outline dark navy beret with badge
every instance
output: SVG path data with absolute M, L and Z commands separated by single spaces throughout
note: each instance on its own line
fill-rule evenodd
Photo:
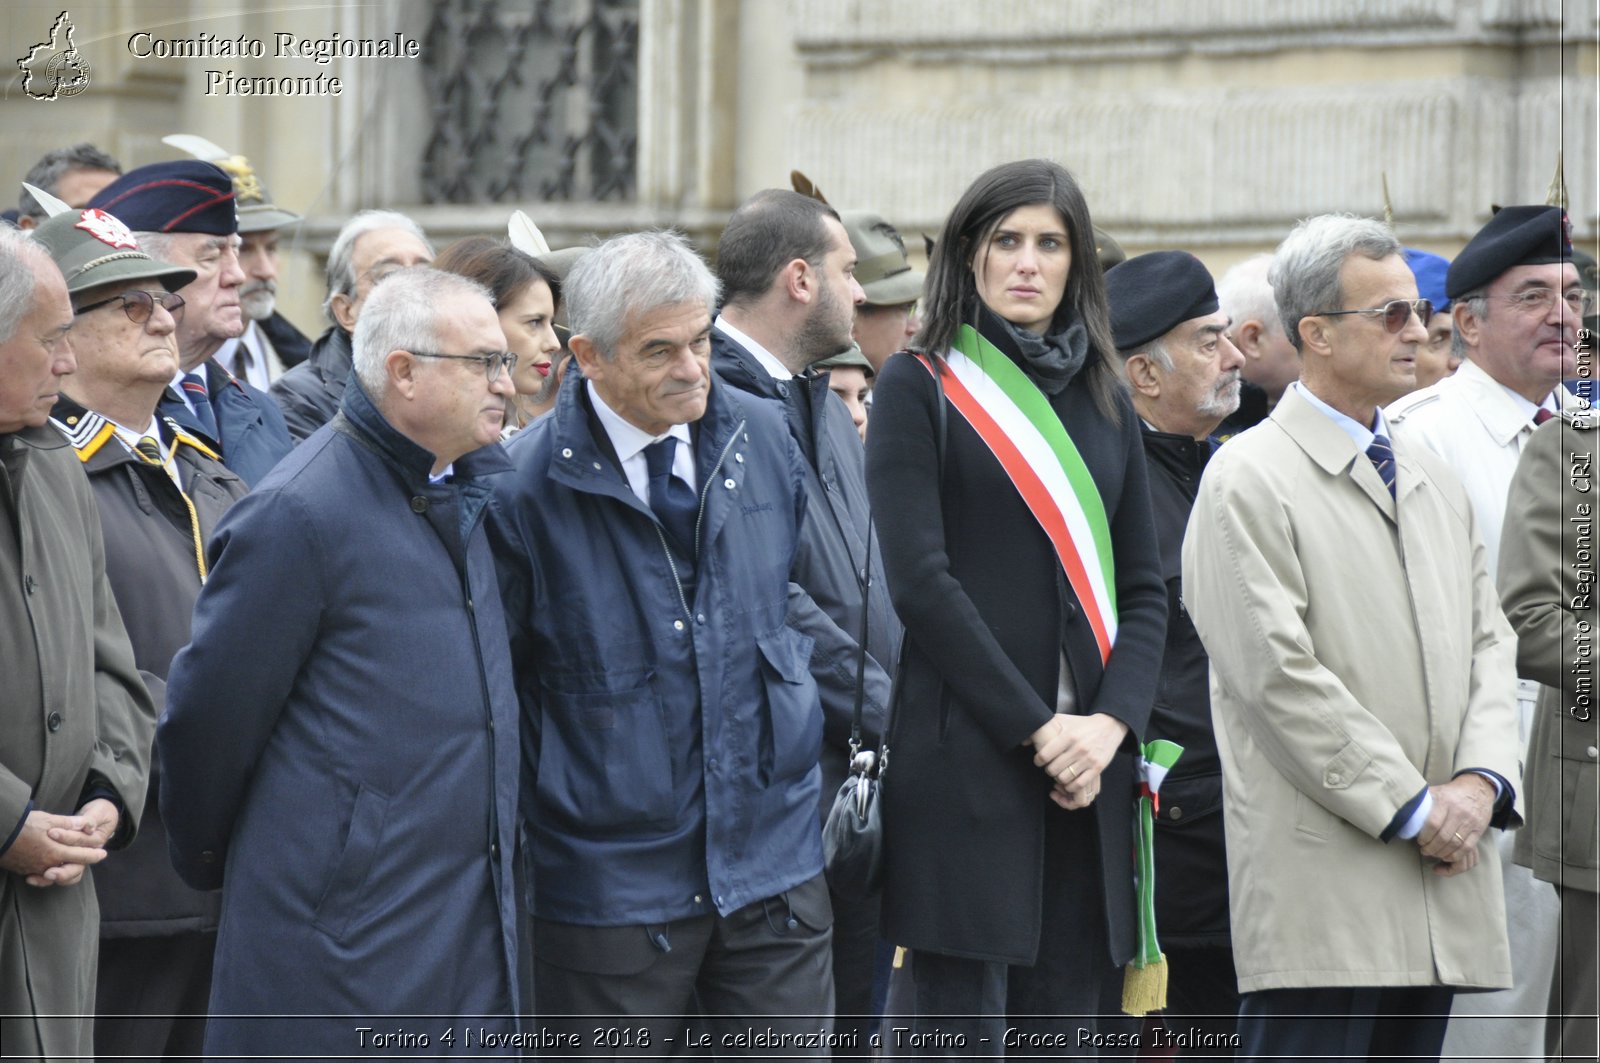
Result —
M 233 179 L 212 163 L 191 159 L 155 163 L 131 170 L 103 189 L 92 199 L 89 205 L 114 215 L 134 231 L 198 233 L 230 236 L 239 230 Z
M 1505 206 L 1475 235 L 1451 263 L 1447 275 L 1447 295 L 1453 300 L 1485 287 L 1506 271 L 1516 266 L 1545 264 L 1570 260 L 1572 256 L 1569 225 L 1566 214 L 1559 206 Z
M 1159 338 L 1184 321 L 1217 313 L 1219 304 L 1212 276 L 1200 260 L 1188 252 L 1175 250 L 1145 253 L 1123 261 L 1106 271 L 1105 278 L 1114 342 L 1118 351 L 1129 351 Z

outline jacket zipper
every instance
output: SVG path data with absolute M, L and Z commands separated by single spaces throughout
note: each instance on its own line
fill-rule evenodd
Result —
M 747 420 L 741 420 L 725 445 L 716 462 L 702 483 L 699 508 L 695 526 L 693 547 L 697 552 L 710 488 L 724 463 L 728 454 L 747 424 Z M 688 605 L 679 573 L 658 518 L 654 522 L 658 537 L 674 580 L 678 597 L 686 619 L 692 622 L 693 616 Z

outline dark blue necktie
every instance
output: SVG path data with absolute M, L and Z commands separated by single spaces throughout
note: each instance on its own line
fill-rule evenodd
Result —
M 1395 456 L 1388 438 L 1381 435 L 1375 435 L 1366 452 L 1392 497 L 1396 497 L 1396 467 Z
M 697 503 L 694 491 L 680 478 L 671 474 L 677 438 L 669 436 L 646 447 L 644 451 L 648 472 L 648 493 L 650 506 L 684 555 L 693 559 L 696 553 L 695 530 Z
M 204 380 L 198 373 L 188 373 L 183 376 L 182 386 L 198 423 L 204 432 L 214 441 L 220 441 L 215 416 Z

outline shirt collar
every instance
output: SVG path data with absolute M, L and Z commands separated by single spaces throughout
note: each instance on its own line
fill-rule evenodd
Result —
M 1358 450 L 1364 453 L 1370 447 L 1377 434 L 1392 439 L 1382 408 L 1376 406 L 1373 426 L 1369 428 L 1323 401 L 1303 385 L 1300 381 L 1296 380 L 1291 385 L 1309 404 L 1329 418 L 1353 440 Z
M 664 434 L 653 436 L 628 422 L 608 406 L 595 387 L 593 381 L 586 380 L 585 384 L 595 412 L 607 434 L 620 462 L 625 463 L 642 452 L 647 447 L 669 436 L 679 439 L 681 443 L 692 446 L 692 437 L 687 424 L 672 425 Z
M 713 326 L 748 351 L 767 372 L 775 379 L 787 381 L 793 379 L 795 375 L 778 359 L 762 345 L 728 322 L 720 313 Z

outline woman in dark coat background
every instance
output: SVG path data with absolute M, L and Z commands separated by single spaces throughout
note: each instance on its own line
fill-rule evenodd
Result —
M 931 256 L 922 327 L 910 353 L 893 356 L 877 382 L 866 467 L 890 591 L 908 637 L 886 746 L 884 935 L 912 952 L 918 1032 L 943 1034 L 933 1052 L 1027 1052 L 1028 1043 L 1005 1045 L 1005 1027 L 1061 1036 L 1035 1050 L 1094 1055 L 1079 1028 L 1093 1030 L 1102 982 L 1131 958 L 1135 942 L 1133 831 L 1136 751 L 1151 708 L 1164 635 L 1165 599 L 1137 419 L 1115 370 L 1104 283 L 1087 206 L 1072 175 L 1053 162 L 1031 159 L 998 166 L 979 177 L 956 205 Z M 990 446 L 951 400 L 941 420 L 929 355 L 943 368 L 954 346 L 1011 363 L 1036 387 L 1035 418 L 1058 418 L 1086 467 L 1109 527 L 1114 620 L 1096 630 L 1093 602 L 1081 601 L 1054 544 Z M 1076 542 L 1086 561 L 1098 555 L 1093 543 Z M 1005 1016 L 1057 1016 L 1021 1025 Z M 962 390 L 945 368 L 946 394 Z M 965 1047 L 948 1044 L 956 1032 L 965 1033 Z

